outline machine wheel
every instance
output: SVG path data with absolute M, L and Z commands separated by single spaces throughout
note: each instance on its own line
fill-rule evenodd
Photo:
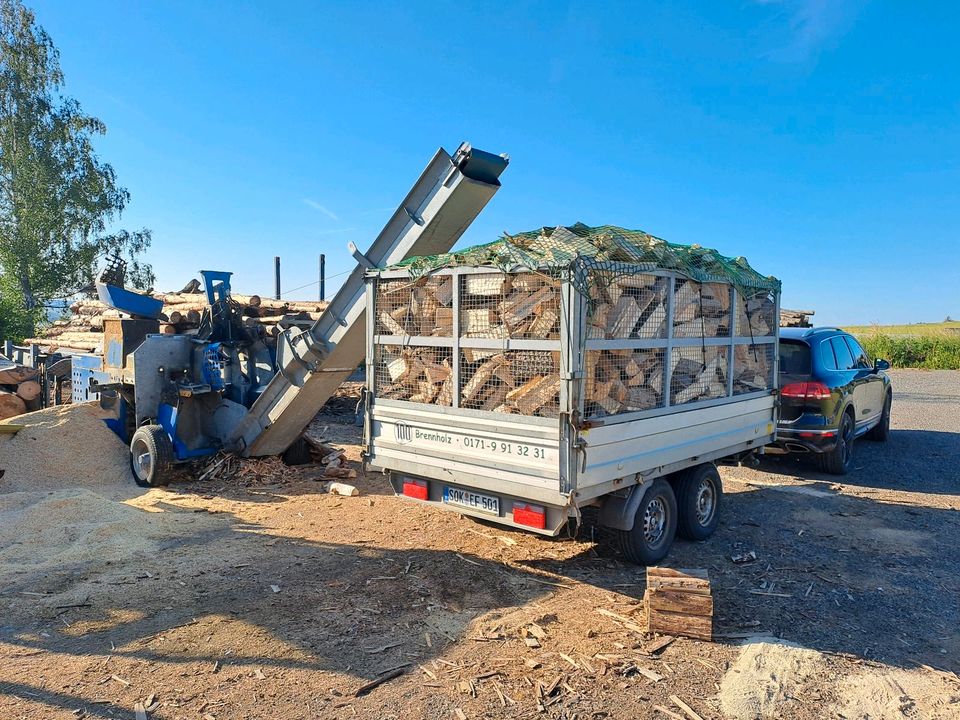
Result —
M 718 471 L 714 463 L 705 463 L 693 467 L 680 474 L 674 485 L 678 508 L 678 534 L 687 540 L 701 541 L 710 537 L 718 527 L 722 497 L 722 482 Z
M 836 445 L 832 451 L 819 455 L 819 459 L 822 470 L 831 474 L 840 475 L 847 474 L 852 464 L 853 454 L 853 447 L 855 436 L 855 424 L 851 412 L 844 412 L 839 429 Z
M 889 438 L 892 403 L 892 392 L 887 392 L 885 399 L 881 417 L 879 423 L 867 433 L 866 437 L 871 440 L 884 442 Z
M 677 502 L 672 488 L 666 480 L 659 478 L 646 490 L 637 509 L 632 530 L 626 531 L 620 530 L 614 531 L 618 546 L 625 557 L 633 563 L 646 566 L 656 564 L 666 556 L 673 542 L 677 528 Z
M 282 453 L 281 458 L 284 464 L 291 466 L 308 464 L 312 462 L 312 458 L 309 445 L 301 436 Z
M 131 467 L 135 481 L 139 485 L 145 487 L 154 487 L 167 485 L 169 481 L 169 469 L 173 465 L 174 457 L 173 445 L 169 437 L 160 425 L 147 425 L 139 428 L 134 432 L 130 445 L 131 457 Z

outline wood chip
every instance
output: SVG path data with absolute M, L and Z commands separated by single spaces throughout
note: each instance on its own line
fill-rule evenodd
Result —
M 688 705 L 676 695 L 670 695 L 670 700 L 685 713 L 690 720 L 703 720 L 703 718 L 698 714 Z
M 143 703 L 138 702 L 134 704 L 135 720 L 148 720 L 146 709 Z

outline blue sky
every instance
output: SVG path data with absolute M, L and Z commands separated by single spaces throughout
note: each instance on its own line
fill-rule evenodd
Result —
M 960 10 L 953 3 L 803 0 L 690 3 L 651 2 L 257 3 L 27 0 L 61 51 L 68 92 L 109 126 L 98 147 L 133 196 L 121 225 L 153 229 L 151 254 L 160 290 L 180 287 L 201 268 L 232 270 L 237 291 L 272 293 L 272 257 L 282 256 L 284 290 L 292 297 L 316 298 L 317 255 L 326 252 L 328 277 L 350 269 L 347 241 L 367 247 L 439 145 L 452 151 L 461 140 L 512 158 L 502 188 L 460 244 L 490 241 L 502 232 L 578 222 L 636 227 L 675 242 L 698 243 L 747 258 L 760 271 L 783 279 L 783 306 L 816 309 L 818 323 L 937 321 L 960 314 L 960 59 L 956 46 Z

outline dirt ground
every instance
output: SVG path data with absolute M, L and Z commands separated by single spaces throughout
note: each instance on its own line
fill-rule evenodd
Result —
M 648 640 L 597 609 L 631 617 L 640 611 L 645 574 L 590 538 L 552 540 L 488 525 L 395 498 L 382 476 L 360 476 L 358 498 L 324 494 L 312 467 L 286 468 L 275 461 L 252 463 L 233 481 L 185 479 L 161 490 L 141 490 L 120 473 L 56 485 L 38 475 L 37 487 L 0 477 L 0 718 L 134 718 L 135 703 L 143 703 L 149 718 L 567 718 L 688 717 L 671 695 L 705 718 L 960 718 L 960 392 L 960 372 L 891 372 L 896 390 L 892 438 L 885 444 L 858 442 L 856 470 L 842 479 L 820 474 L 800 458 L 770 458 L 758 469 L 722 468 L 726 494 L 721 527 L 707 543 L 677 542 L 665 565 L 709 569 L 715 600 L 715 643 L 679 639 L 652 654 Z M 358 431 L 348 413 L 327 413 L 316 420 L 310 432 L 344 448 L 356 468 Z M 399 675 L 358 697 L 358 688 L 392 672 Z M 729 557 L 752 549 L 758 561 L 738 566 Z M 523 635 L 539 638 L 530 648 Z

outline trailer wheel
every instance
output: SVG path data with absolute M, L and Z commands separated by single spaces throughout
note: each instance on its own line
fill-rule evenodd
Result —
M 674 485 L 678 508 L 678 534 L 687 540 L 701 541 L 710 537 L 715 531 L 719 523 L 719 513 L 722 500 L 722 484 L 718 470 L 712 462 L 695 466 L 680 474 Z
M 652 565 L 657 563 L 667 555 L 675 537 L 677 526 L 677 502 L 672 488 L 666 480 L 659 478 L 646 490 L 637 509 L 632 529 L 628 531 L 620 530 L 615 531 L 619 547 L 623 555 L 630 561 L 639 565 Z
M 163 428 L 158 425 L 146 425 L 136 429 L 130 442 L 131 466 L 135 482 L 139 485 L 145 487 L 155 487 L 167 485 L 170 479 L 169 470 L 173 463 L 174 458 L 172 442 Z

